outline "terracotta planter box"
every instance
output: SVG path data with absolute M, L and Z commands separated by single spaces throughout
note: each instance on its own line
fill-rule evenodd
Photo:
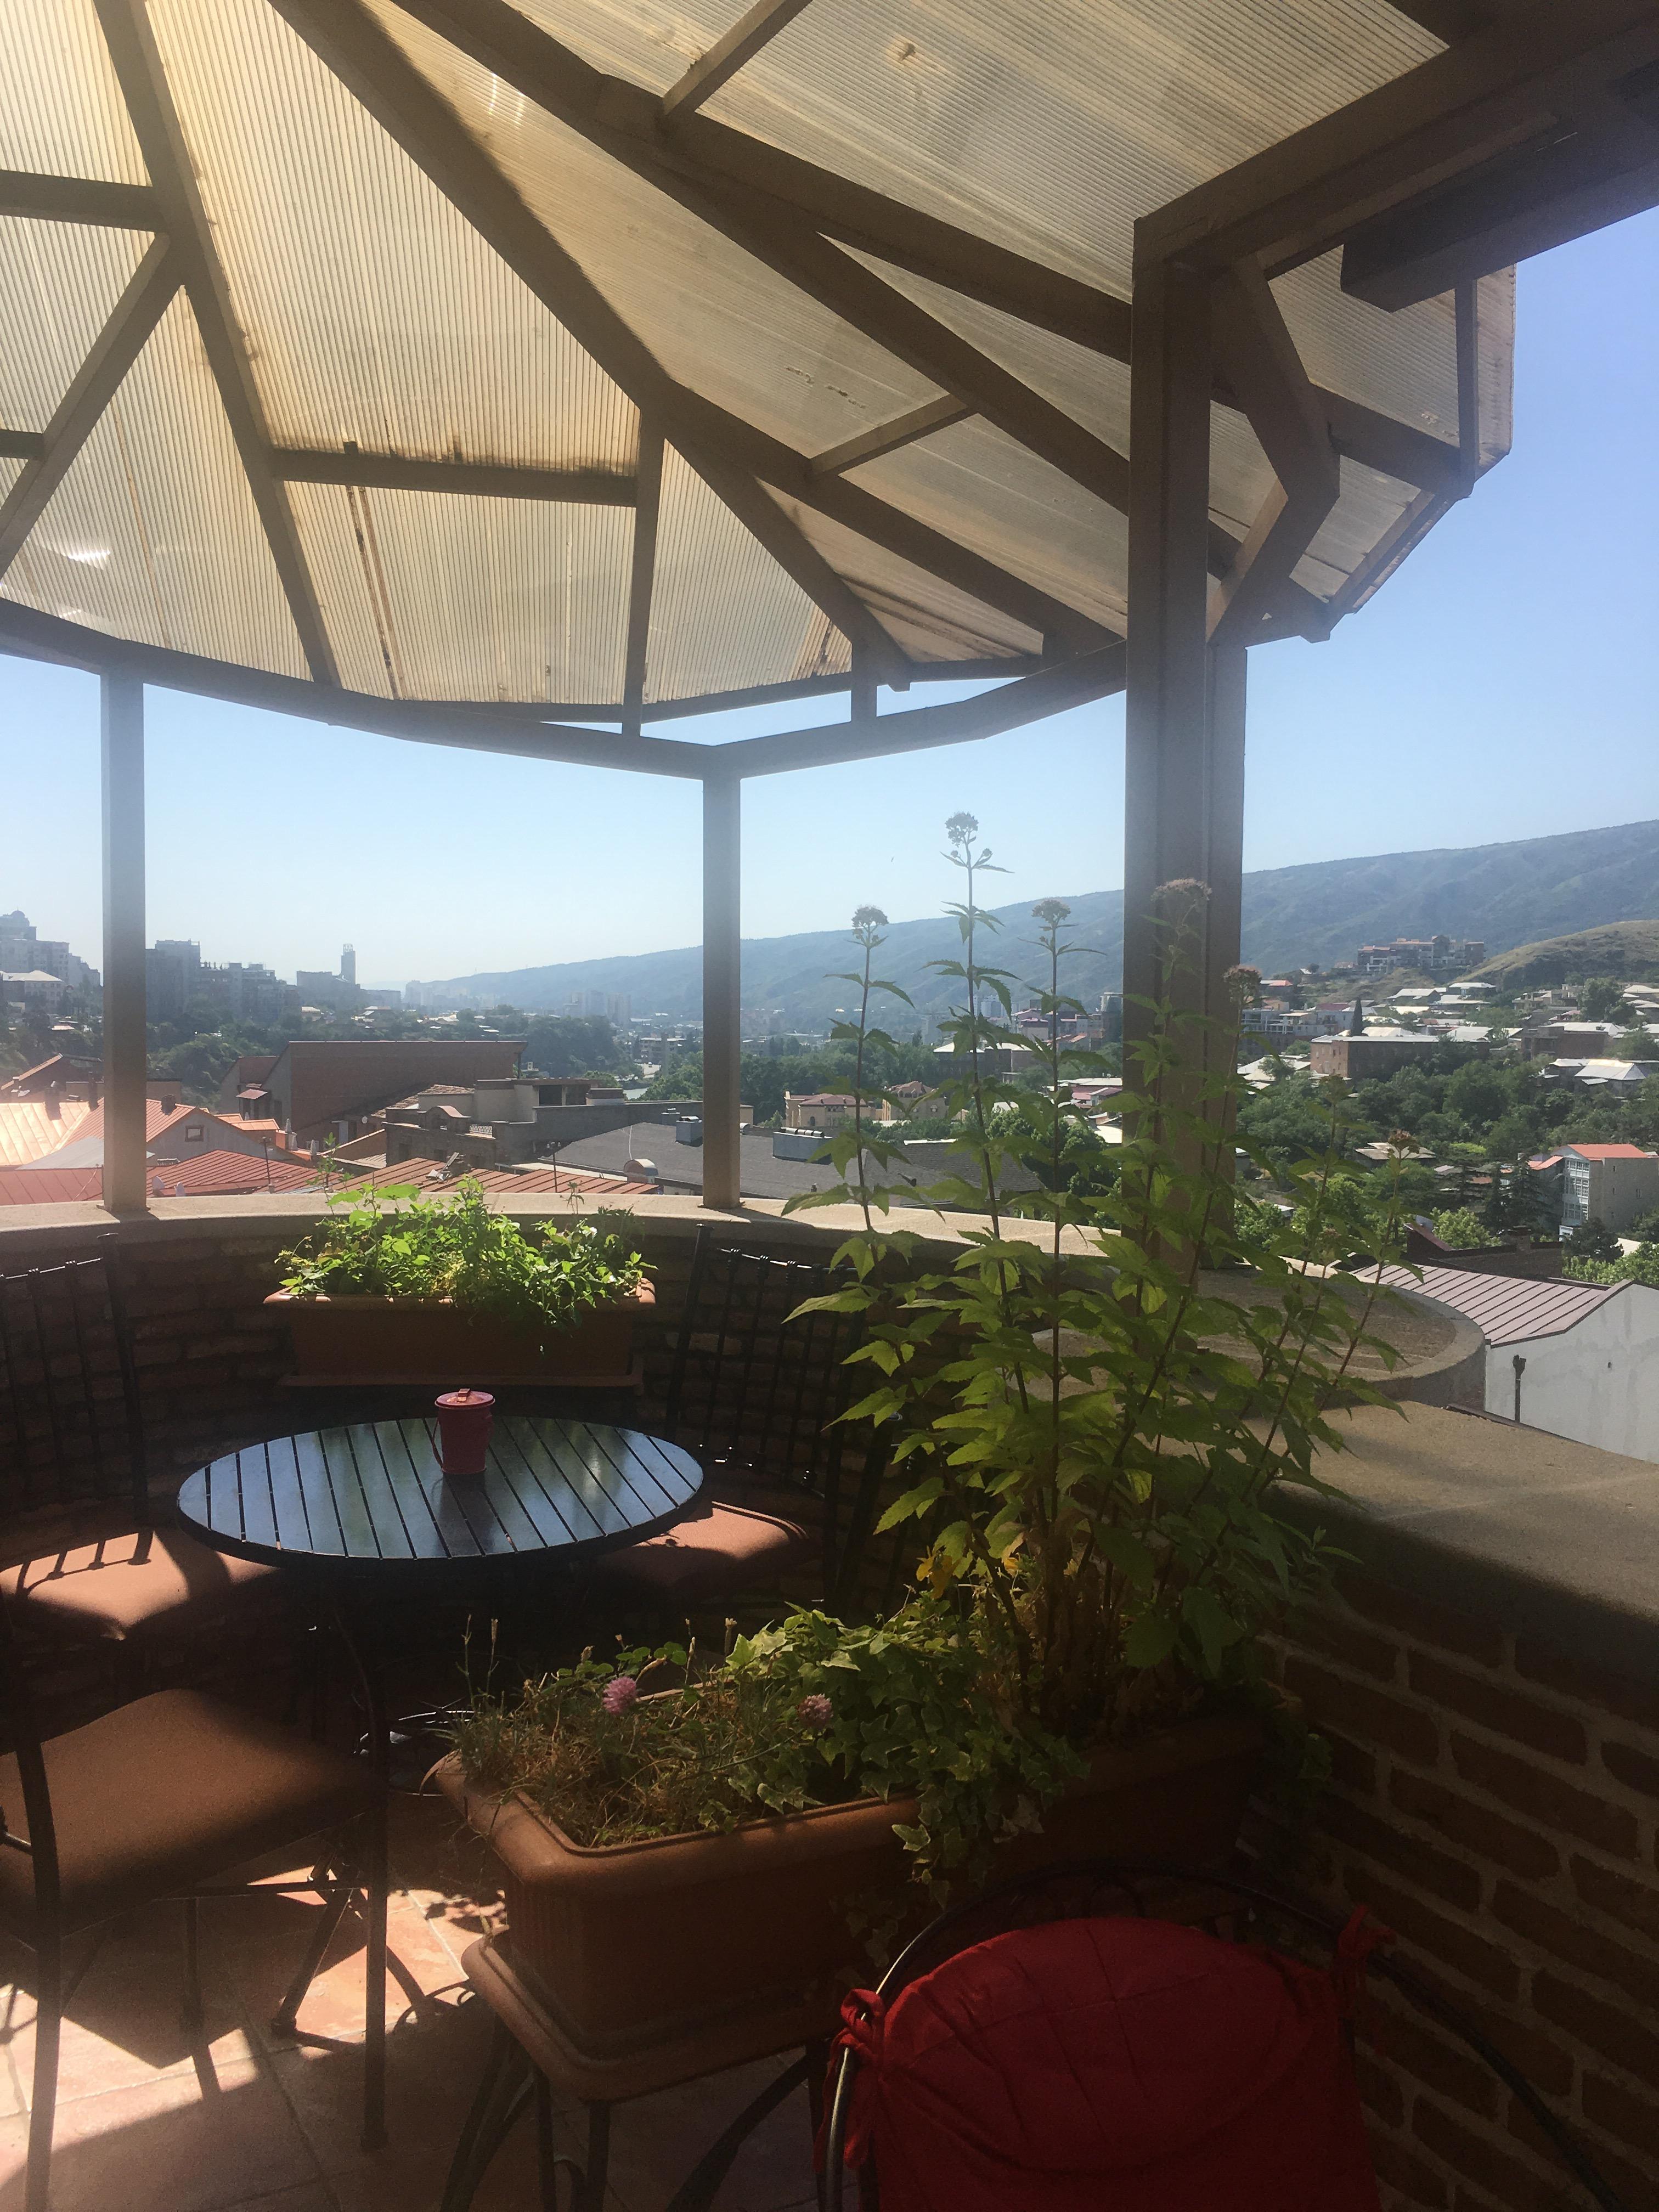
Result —
M 842 1908 L 858 1893 L 903 1882 L 903 1853 L 892 1826 L 915 1815 L 911 1800 L 867 1800 L 744 1825 L 726 1834 L 694 1833 L 609 1846 L 580 1847 L 522 1796 L 495 1798 L 471 1792 L 453 1757 L 437 1775 L 446 1796 L 489 1845 L 501 1869 L 514 1958 L 534 1976 L 563 2033 L 585 2052 L 613 2057 L 724 2014 L 821 1994 L 827 2027 L 853 1957 Z M 1220 1869 L 1232 1850 L 1265 1737 L 1261 1719 L 1249 1714 L 1195 1721 L 1097 1754 L 1091 1771 L 1049 1810 L 1042 1835 L 1020 1838 L 999 1864 L 1006 1872 L 1091 1853 Z
M 647 1280 L 630 1298 L 590 1310 L 572 1328 L 553 1331 L 462 1310 L 447 1300 L 414 1300 L 359 1295 L 300 1298 L 283 1290 L 270 1294 L 264 1304 L 284 1314 L 291 1331 L 298 1372 L 304 1380 L 461 1384 L 626 1378 L 631 1367 L 635 1318 L 654 1304 L 654 1289 Z

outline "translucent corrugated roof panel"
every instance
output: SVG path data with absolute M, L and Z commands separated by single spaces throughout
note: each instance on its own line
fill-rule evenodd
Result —
M 727 688 L 778 684 L 849 669 L 849 644 L 671 446 L 665 453 L 656 553 L 653 617 L 643 694 L 647 703 L 661 703 Z
M 46 612 L 121 636 L 279 673 L 305 675 L 298 639 L 189 305 L 178 295 L 52 498 L 0 587 L 0 592 Z
M 1287 8 L 1281 0 L 1047 0 L 1036 14 L 1004 0 L 963 0 L 896 11 L 889 0 L 840 0 L 808 7 L 707 104 L 708 115 L 1127 297 L 1133 220 L 1438 52 L 1439 42 L 1382 0 L 1328 0 Z M 576 0 L 537 0 L 536 12 L 564 19 L 590 12 Z M 653 0 L 640 0 L 625 12 L 650 25 L 665 13 Z
M 0 331 L 9 334 L 0 346 L 0 427 L 38 432 L 44 431 L 150 243 L 149 234 L 21 218 L 0 218 Z
M 338 450 L 344 441 L 410 458 L 512 461 L 540 467 L 631 470 L 636 441 L 636 410 L 492 249 L 264 0 L 152 0 L 151 11 L 240 323 L 258 336 L 252 363 L 273 437 L 278 445 Z
M 620 696 L 632 534 L 632 513 L 622 507 L 296 483 L 290 492 L 307 560 L 324 585 L 331 636 L 347 686 L 378 696 L 457 701 L 602 702 Z
M 87 177 L 102 181 L 143 184 L 147 175 L 91 0 L 0 0 L 0 147 L 3 166 L 37 174 Z
M 1116 631 L 1123 627 L 1127 599 L 1127 519 L 984 421 L 972 417 L 848 471 L 848 477 Z
M 0 592 L 89 628 L 270 671 L 327 677 L 309 603 L 344 684 L 377 696 L 584 706 L 597 720 L 622 713 L 641 408 L 670 443 L 646 646 L 646 700 L 660 707 L 848 674 L 850 590 L 922 674 L 1028 659 L 1127 627 L 1127 526 L 1098 447 L 1130 447 L 1127 365 L 861 251 L 840 264 L 806 217 L 703 161 L 738 132 L 1123 300 L 1135 219 L 1431 58 L 1439 43 L 1389 0 L 811 0 L 684 123 L 658 126 L 651 105 L 733 24 L 740 0 L 516 0 L 517 13 L 456 9 L 465 52 L 394 0 L 143 0 L 204 223 L 180 245 L 219 268 L 195 289 L 213 346 L 177 301 L 4 574 Z M 163 131 L 149 180 L 91 0 L 0 0 L 0 167 L 177 192 Z M 1459 440 L 1458 325 L 1449 298 L 1386 314 L 1342 293 L 1333 253 L 1274 280 L 1288 327 L 1314 382 L 1386 419 L 1357 448 L 1395 468 L 1400 423 L 1449 448 Z M 148 241 L 131 228 L 0 218 L 0 429 L 40 433 L 76 377 Z M 1340 498 L 1297 574 L 1340 611 L 1360 596 L 1396 523 L 1432 519 L 1416 488 L 1344 457 Z M 1270 465 L 1242 413 L 1212 409 L 1210 514 L 1239 539 L 1273 488 Z M 1512 285 L 1500 276 L 1479 287 L 1480 462 L 1507 449 Z M 234 419 L 257 473 L 265 443 L 298 546 L 273 556 L 230 428 Z M 604 474 L 603 487 L 514 483 L 514 469 Z M 764 546 L 741 520 L 763 498 L 778 511 Z M 916 411 L 953 400 L 992 410 L 915 424 Z M 503 21 L 533 52 L 488 51 Z M 552 489 L 605 493 L 603 504 L 546 498 Z M 301 481 L 307 474 L 371 475 L 371 484 Z

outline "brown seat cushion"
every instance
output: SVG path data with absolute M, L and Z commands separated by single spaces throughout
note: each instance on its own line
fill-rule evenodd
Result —
M 766 1583 L 790 1568 L 805 1564 L 817 1553 L 816 1541 L 801 1526 L 780 1516 L 716 1501 L 706 1501 L 665 1532 L 605 1555 L 598 1564 L 600 1575 L 647 1595 L 655 1595 L 687 1603 L 712 1601 L 754 1583 Z
M 276 1568 L 218 1553 L 179 1530 L 153 1528 L 118 1534 L 59 1551 L 45 1552 L 0 1571 L 0 1583 L 15 1624 L 75 1641 L 125 1640 L 148 1633 L 191 1628 L 242 1601 L 253 1585 L 271 1583 Z
M 374 1804 L 378 1787 L 366 1766 L 324 1745 L 198 1692 L 176 1690 L 148 1696 L 46 1743 L 43 1748 L 57 1839 L 67 1929 L 86 1928 L 152 1899 L 173 1894 L 276 1847 L 344 1825 Z M 0 1846 L 0 1923 L 27 1936 L 34 1912 L 32 1860 L 24 1853 Z M 17 1759 L 0 1758 L 0 1808 L 9 1834 L 28 1838 Z

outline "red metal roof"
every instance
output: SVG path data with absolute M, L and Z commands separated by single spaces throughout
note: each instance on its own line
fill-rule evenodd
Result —
M 1478 1325 L 1490 1345 L 1498 1346 L 1566 1332 L 1608 1300 L 1634 1287 L 1629 1284 L 1593 1285 L 1557 1279 L 1536 1280 L 1480 1273 L 1471 1270 L 1430 1266 L 1423 1270 L 1420 1282 L 1413 1270 L 1400 1266 L 1382 1269 L 1382 1281 L 1402 1291 L 1419 1291 L 1461 1313 Z
M 161 1196 L 228 1196 L 271 1191 L 287 1192 L 306 1188 L 313 1182 L 317 1171 L 311 1163 L 275 1157 L 268 1164 L 258 1157 L 216 1149 L 177 1163 L 150 1164 L 147 1168 L 147 1189 L 154 1196 L 155 1182 L 162 1183 Z M 84 1201 L 98 1202 L 101 1198 L 102 1170 L 94 1167 L 0 1170 L 0 1206 Z

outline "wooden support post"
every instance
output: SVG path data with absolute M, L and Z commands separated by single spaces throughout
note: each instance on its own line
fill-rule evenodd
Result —
M 102 884 L 104 933 L 103 1020 L 104 1206 L 112 1212 L 142 1211 L 146 1207 L 146 1103 L 147 1055 L 143 684 L 134 677 L 105 675 L 101 681 Z
M 702 941 L 703 1204 L 709 1208 L 735 1209 L 740 1202 L 739 1104 L 741 1035 L 740 864 L 741 780 L 733 775 L 711 771 L 703 783 L 703 938 Z
M 1126 793 L 1123 945 L 1125 1045 L 1146 1036 L 1152 1019 L 1143 1000 L 1160 996 L 1160 934 L 1154 918 L 1154 893 L 1171 879 L 1209 880 L 1208 805 L 1210 659 L 1207 643 L 1209 458 L 1212 371 L 1208 278 L 1171 262 L 1155 261 L 1136 273 L 1131 371 L 1130 629 L 1127 657 Z M 1200 962 L 1184 971 L 1180 1012 L 1203 1012 Z

